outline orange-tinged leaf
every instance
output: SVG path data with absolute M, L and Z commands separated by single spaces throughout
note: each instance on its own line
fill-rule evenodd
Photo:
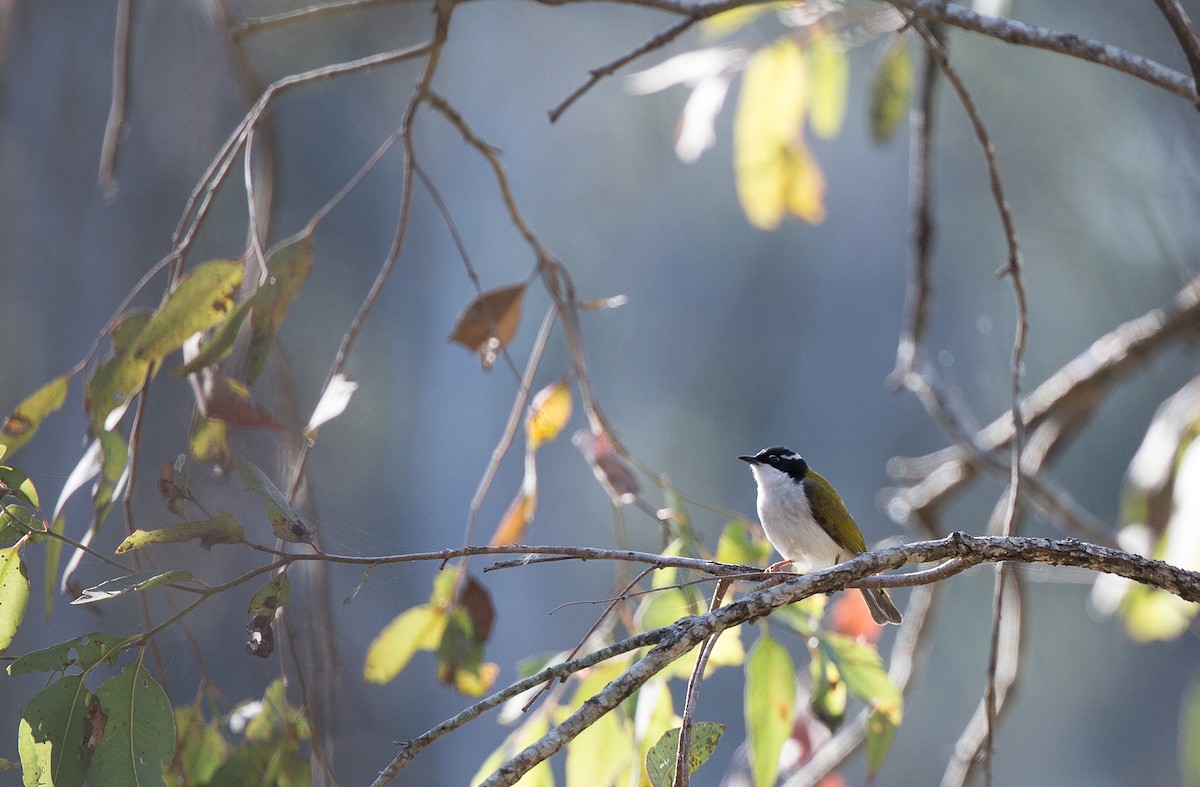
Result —
M 436 649 L 446 627 L 447 616 L 427 605 L 419 605 L 403 612 L 384 628 L 369 647 L 364 665 L 364 677 L 368 682 L 380 684 L 388 683 L 398 675 L 417 652 L 422 650 L 431 651 Z
M 873 644 L 878 641 L 882 632 L 882 626 L 875 623 L 861 593 L 855 592 L 839 593 L 831 608 L 829 629 L 852 638 L 860 638 Z
M 515 335 L 519 325 L 526 285 L 521 283 L 499 288 L 483 293 L 468 304 L 458 318 L 449 339 L 480 355 L 485 368 L 490 368 L 501 348 L 507 345 Z
M 227 376 L 216 368 L 206 368 L 199 373 L 199 381 L 193 386 L 198 408 L 205 418 L 218 419 L 234 426 L 282 429 L 283 425 L 264 407 L 255 401 L 249 389 L 240 381 Z
M 527 443 L 530 450 L 534 450 L 542 444 L 556 438 L 569 419 L 572 411 L 572 400 L 569 388 L 565 380 L 560 380 L 541 389 L 532 400 L 526 420 Z
M 10 456 L 27 443 L 34 435 L 46 416 L 60 409 L 65 400 L 71 375 L 63 375 L 44 385 L 17 405 L 0 426 L 0 448 L 7 449 L 2 452 Z
M 766 787 L 775 783 L 782 746 L 791 734 L 794 708 L 795 682 L 793 662 L 786 648 L 764 632 L 752 648 L 746 662 L 745 700 L 744 704 L 750 760 L 755 786 Z
M 243 264 L 235 260 L 213 260 L 202 264 L 182 279 L 163 304 L 150 318 L 133 345 L 132 353 L 135 357 L 158 361 L 179 348 L 195 333 L 207 330 L 224 320 L 234 308 L 236 295 L 243 278 Z
M 528 526 L 532 522 L 536 508 L 537 496 L 535 489 L 527 489 L 523 487 L 517 494 L 502 519 L 490 543 L 494 546 L 500 546 L 517 543 L 521 540 Z

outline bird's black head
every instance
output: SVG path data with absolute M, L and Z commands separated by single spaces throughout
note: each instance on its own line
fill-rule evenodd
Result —
M 745 455 L 737 457 L 753 465 L 765 465 L 773 468 L 788 475 L 797 481 L 803 481 L 808 471 L 808 465 L 800 455 L 788 448 L 781 446 L 774 446 L 762 450 L 753 456 Z

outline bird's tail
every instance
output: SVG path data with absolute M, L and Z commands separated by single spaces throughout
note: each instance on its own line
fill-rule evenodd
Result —
M 901 614 L 895 606 L 886 590 L 881 588 L 863 588 L 861 591 L 872 617 L 877 624 L 882 625 L 889 623 L 900 624 L 903 619 Z

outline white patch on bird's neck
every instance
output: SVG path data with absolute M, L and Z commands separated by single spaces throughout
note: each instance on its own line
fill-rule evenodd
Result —
M 786 473 L 768 465 L 752 464 L 751 468 L 758 486 L 757 509 L 760 520 L 768 539 L 783 558 L 792 561 L 797 571 L 804 573 L 834 565 L 852 556 L 837 544 L 814 519 L 810 503 L 802 482 L 798 482 Z

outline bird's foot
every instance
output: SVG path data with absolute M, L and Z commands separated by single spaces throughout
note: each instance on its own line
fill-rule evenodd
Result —
M 772 564 L 766 568 L 766 573 L 777 573 L 794 564 L 792 560 L 782 560 Z

